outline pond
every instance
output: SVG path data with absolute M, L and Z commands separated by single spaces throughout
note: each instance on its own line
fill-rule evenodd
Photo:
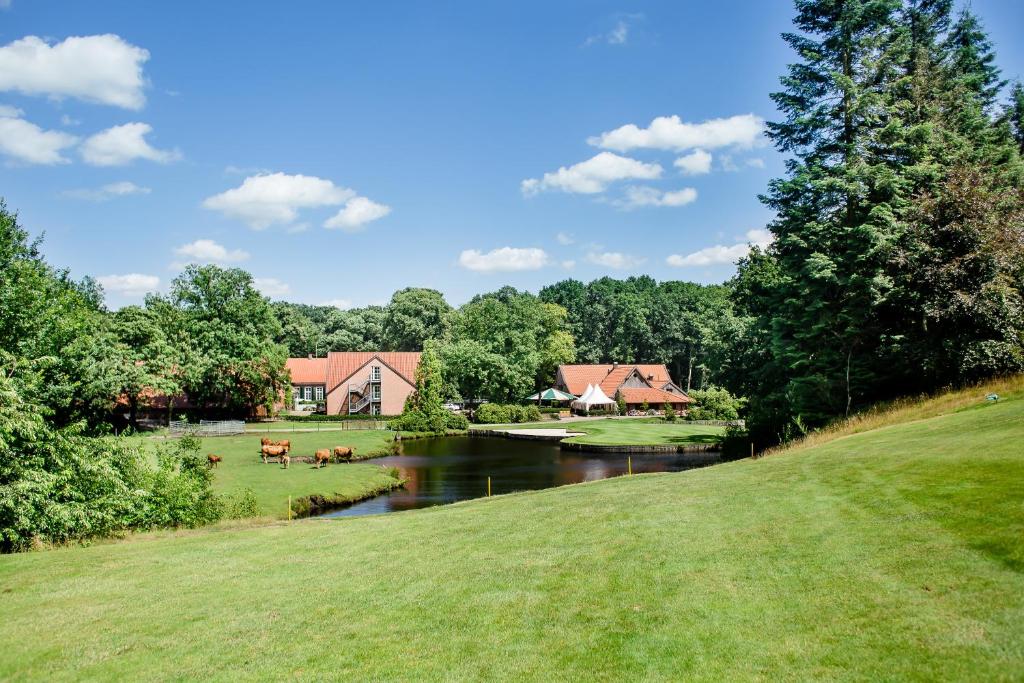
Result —
M 494 437 L 467 437 L 461 436 L 404 441 L 399 455 L 373 459 L 365 462 L 397 467 L 406 481 L 405 487 L 322 515 L 328 517 L 338 517 L 376 514 L 421 508 L 485 496 L 487 492 L 487 477 L 491 476 L 492 494 L 541 489 L 623 475 L 627 472 L 627 457 L 632 457 L 633 473 L 658 472 L 676 472 L 715 464 L 721 461 L 718 452 L 660 454 L 590 453 L 562 450 L 557 442 L 502 439 Z

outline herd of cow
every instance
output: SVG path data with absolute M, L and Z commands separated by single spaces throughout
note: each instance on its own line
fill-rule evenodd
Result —
M 261 440 L 261 456 L 264 463 L 269 463 L 268 458 L 275 457 L 282 464 L 282 468 L 288 468 L 291 460 L 290 452 L 291 444 L 289 440 L 281 440 L 275 441 L 264 436 Z M 354 447 L 337 446 L 333 450 L 333 455 L 337 463 L 352 461 L 354 454 Z M 330 463 L 332 453 L 332 449 L 317 449 L 312 459 L 317 469 Z M 210 467 L 217 467 L 222 460 L 220 456 L 208 454 L 208 463 Z

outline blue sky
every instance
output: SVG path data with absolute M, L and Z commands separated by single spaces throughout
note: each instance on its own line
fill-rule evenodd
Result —
M 0 193 L 32 234 L 45 233 L 44 251 L 52 263 L 104 279 L 111 307 L 140 301 L 146 289 L 164 290 L 186 261 L 217 262 L 249 269 L 268 295 L 304 303 L 383 304 L 401 286 L 440 288 L 454 305 L 505 284 L 533 290 L 569 276 L 581 279 L 647 273 L 657 278 L 720 282 L 733 273 L 732 259 L 761 234 L 770 214 L 756 199 L 770 178 L 782 172 L 782 158 L 758 136 L 759 124 L 776 113 L 769 97 L 791 56 L 778 34 L 790 27 L 790 2 L 687 2 L 347 3 L 327 2 L 167 3 L 0 0 Z M 1024 2 L 976 0 L 971 5 L 991 31 L 1006 78 L 1024 77 L 1024 50 L 1019 39 Z

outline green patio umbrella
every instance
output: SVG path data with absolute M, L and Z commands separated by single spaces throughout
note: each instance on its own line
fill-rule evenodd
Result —
M 545 401 L 562 401 L 562 402 L 575 400 L 577 397 L 573 395 L 554 388 L 549 388 L 541 392 L 536 393 L 526 398 L 525 400 L 532 401 L 544 400 Z

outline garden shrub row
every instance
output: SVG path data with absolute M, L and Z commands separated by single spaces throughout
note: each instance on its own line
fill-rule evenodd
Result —
M 354 420 L 388 420 L 397 416 L 372 415 L 366 414 L 312 414 L 310 415 L 282 415 L 281 419 L 285 421 L 302 422 L 338 422 Z
M 494 424 L 515 423 L 534 422 L 541 420 L 541 410 L 535 405 L 522 406 L 518 405 L 506 405 L 491 403 L 486 403 L 477 408 L 474 414 L 474 421 L 483 424 Z

